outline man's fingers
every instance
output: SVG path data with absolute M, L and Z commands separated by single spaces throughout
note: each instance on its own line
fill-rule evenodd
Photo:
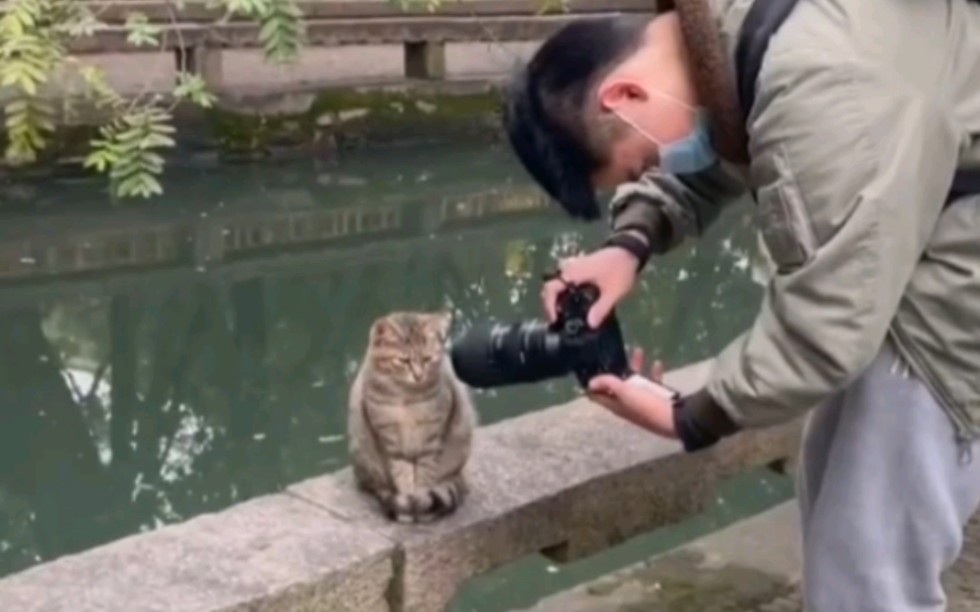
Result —
M 651 379 L 658 383 L 662 383 L 665 369 L 663 364 L 661 360 L 656 360 L 651 366 Z
M 557 280 L 551 280 L 544 284 L 541 294 L 543 306 L 549 322 L 554 322 L 556 318 L 556 312 L 555 305 L 557 297 L 563 287 L 562 281 Z
M 635 372 L 642 372 L 644 359 L 644 352 L 642 348 L 638 347 L 632 350 L 630 360 L 630 365 L 631 369 Z

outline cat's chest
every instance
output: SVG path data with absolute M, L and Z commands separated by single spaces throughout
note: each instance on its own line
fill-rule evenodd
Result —
M 424 401 L 394 401 L 390 400 L 372 410 L 371 421 L 377 427 L 381 428 L 393 426 L 437 426 L 443 424 L 448 417 L 450 407 L 448 398 L 438 397 Z

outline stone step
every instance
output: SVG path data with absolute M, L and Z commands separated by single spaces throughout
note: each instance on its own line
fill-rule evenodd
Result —
M 795 502 L 787 502 L 679 548 L 570 590 L 546 598 L 524 612 L 634 612 L 655 610 L 659 612 L 803 612 L 799 587 L 801 576 L 801 550 L 799 540 L 799 518 Z M 968 526 L 963 554 L 945 580 L 949 602 L 948 612 L 974 612 L 980 608 L 980 516 L 976 515 Z

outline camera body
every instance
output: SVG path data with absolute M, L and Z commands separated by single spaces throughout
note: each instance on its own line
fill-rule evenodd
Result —
M 587 321 L 589 310 L 599 297 L 599 289 L 592 284 L 570 285 L 558 296 L 556 303 L 557 319 L 551 324 L 537 320 L 507 324 L 488 323 L 474 327 L 453 342 L 450 352 L 453 367 L 459 379 L 471 387 L 482 388 L 536 382 L 573 373 L 583 390 L 592 378 L 600 374 L 612 374 L 625 379 L 634 373 L 630 369 L 618 320 L 614 312 L 610 313 L 598 328 L 592 330 Z

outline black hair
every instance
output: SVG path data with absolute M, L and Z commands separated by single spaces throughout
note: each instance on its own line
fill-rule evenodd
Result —
M 591 175 L 604 164 L 607 151 L 600 151 L 590 142 L 587 117 L 589 94 L 605 75 L 639 48 L 652 16 L 630 15 L 576 20 L 561 28 L 544 42 L 531 59 L 512 79 L 503 112 L 504 124 L 511 145 L 524 167 L 539 185 L 573 217 L 586 220 L 599 219 L 600 211 Z

